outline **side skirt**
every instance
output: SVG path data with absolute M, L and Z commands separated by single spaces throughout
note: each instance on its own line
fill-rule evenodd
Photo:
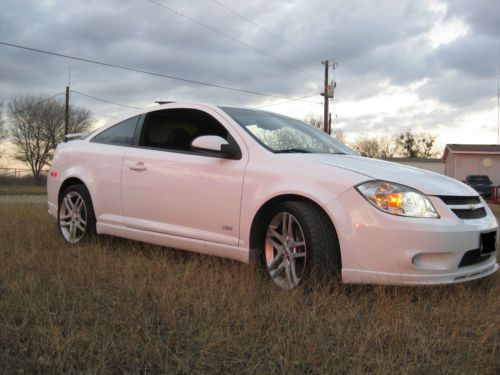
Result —
M 249 263 L 249 249 L 236 246 L 210 242 L 184 237 L 180 237 L 167 234 L 126 227 L 107 223 L 101 223 L 97 222 L 96 228 L 98 234 L 105 234 L 157 245 L 167 247 L 179 249 L 236 260 L 245 263 Z

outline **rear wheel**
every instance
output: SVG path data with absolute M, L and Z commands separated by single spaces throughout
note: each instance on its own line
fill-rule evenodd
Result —
M 269 275 L 278 286 L 284 289 L 293 289 L 311 277 L 316 278 L 336 274 L 340 268 L 340 253 L 337 236 L 329 218 L 323 211 L 310 202 L 285 202 L 278 205 L 272 210 L 269 216 L 264 242 L 264 259 Z
M 63 237 L 68 243 L 75 244 L 80 242 L 85 238 L 89 237 L 95 234 L 95 217 L 90 196 L 87 189 L 82 185 L 72 185 L 65 190 L 62 195 L 59 203 L 58 220 L 60 231 Z

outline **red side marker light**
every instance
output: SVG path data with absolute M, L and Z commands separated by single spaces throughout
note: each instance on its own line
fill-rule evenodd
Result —
M 50 174 L 51 177 L 57 177 L 57 172 L 55 171 L 51 171 Z

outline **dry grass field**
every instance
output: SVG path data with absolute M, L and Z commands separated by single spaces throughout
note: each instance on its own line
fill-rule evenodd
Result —
M 23 185 L 0 185 L 0 195 L 27 195 L 25 194 L 34 195 L 45 195 L 47 192 L 46 186 Z
M 75 247 L 66 246 L 58 234 L 55 221 L 47 216 L 46 204 L 0 202 L 0 373 L 182 373 L 291 374 L 295 373 L 450 374 L 498 374 L 500 368 L 499 347 L 500 325 L 500 275 L 460 285 L 435 287 L 397 287 L 340 285 L 334 281 L 307 289 L 283 292 L 274 287 L 264 274 L 254 267 L 229 261 L 116 239 L 102 238 L 95 242 Z

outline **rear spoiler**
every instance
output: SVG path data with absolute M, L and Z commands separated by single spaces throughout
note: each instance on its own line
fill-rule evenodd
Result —
M 89 134 L 85 133 L 72 133 L 70 134 L 66 134 L 64 137 L 64 142 L 83 139 Z

